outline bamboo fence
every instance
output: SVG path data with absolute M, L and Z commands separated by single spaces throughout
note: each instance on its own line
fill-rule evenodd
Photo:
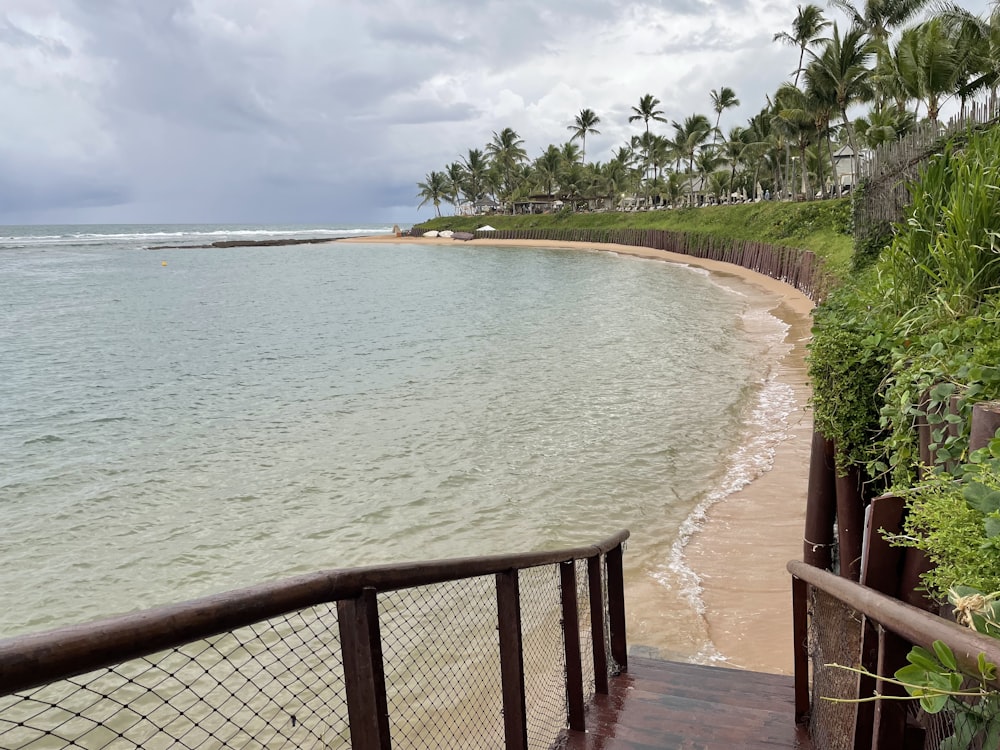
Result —
M 862 159 L 859 168 L 860 185 L 854 204 L 855 237 L 888 236 L 891 232 L 891 225 L 903 220 L 905 208 L 910 202 L 908 185 L 919 177 L 921 167 L 941 149 L 946 140 L 958 134 L 995 124 L 1000 116 L 1000 99 L 991 95 L 986 101 L 966 103 L 961 112 L 946 122 L 923 122 L 905 137 L 874 149 Z

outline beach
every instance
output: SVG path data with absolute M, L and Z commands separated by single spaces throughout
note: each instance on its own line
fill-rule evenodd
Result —
M 696 513 L 694 530 L 677 544 L 664 540 L 664 553 L 681 554 L 697 580 L 705 625 L 717 652 L 705 658 L 736 667 L 785 674 L 792 673 L 791 580 L 784 567 L 788 560 L 801 558 L 809 450 L 813 423 L 807 404 L 810 395 L 804 353 L 810 333 L 812 301 L 796 289 L 774 279 L 734 265 L 646 248 L 612 244 L 530 240 L 469 240 L 468 245 L 543 247 L 603 251 L 687 265 L 709 271 L 714 281 L 748 297 L 749 305 L 766 310 L 788 326 L 782 346 L 776 349 L 771 376 L 786 386 L 793 402 L 781 438 L 760 473 L 748 483 Z M 666 594 L 661 583 L 648 577 L 626 581 L 629 643 L 646 645 L 669 659 L 671 646 L 656 636 L 662 623 L 670 620 L 677 593 Z M 453 244 L 452 239 L 378 236 L 354 239 L 350 242 Z

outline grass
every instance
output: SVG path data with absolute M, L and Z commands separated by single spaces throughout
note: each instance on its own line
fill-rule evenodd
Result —
M 754 204 L 645 212 L 573 213 L 567 210 L 545 215 L 469 217 L 447 216 L 421 223 L 417 227 L 423 231 L 450 229 L 457 231 L 472 231 L 487 222 L 498 229 L 561 228 L 624 228 L 657 229 L 703 233 L 726 239 L 757 241 L 809 250 L 824 258 L 830 271 L 842 279 L 848 273 L 852 251 L 850 199 L 844 199 L 795 203 L 765 202 Z

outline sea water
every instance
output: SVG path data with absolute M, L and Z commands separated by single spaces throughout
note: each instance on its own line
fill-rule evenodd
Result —
M 627 576 L 683 595 L 678 620 L 700 632 L 696 580 L 684 565 L 682 545 L 705 506 L 766 467 L 786 406 L 769 372 L 785 328 L 738 292 L 689 267 L 593 252 L 484 246 L 336 243 L 298 246 L 150 250 L 151 245 L 204 244 L 218 239 L 345 236 L 388 231 L 388 226 L 319 227 L 0 227 L 0 637 L 43 629 L 327 568 L 565 547 L 592 543 L 621 528 L 630 528 Z M 704 653 L 697 637 L 673 639 Z

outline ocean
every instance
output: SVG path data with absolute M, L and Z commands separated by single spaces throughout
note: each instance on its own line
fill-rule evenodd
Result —
M 738 287 L 688 267 L 597 252 L 509 247 L 351 243 L 350 236 L 389 232 L 390 226 L 0 226 L 0 637 L 35 631 L 326 568 L 589 544 L 623 527 L 633 531 L 626 555 L 628 581 L 662 589 L 664 599 L 635 606 L 676 608 L 675 632 L 659 636 L 690 659 L 712 657 L 701 619 L 696 572 L 687 568 L 682 549 L 706 506 L 766 469 L 792 397 L 771 375 L 786 328 Z M 275 247 L 149 249 L 155 246 L 273 238 L 347 237 L 337 243 Z

